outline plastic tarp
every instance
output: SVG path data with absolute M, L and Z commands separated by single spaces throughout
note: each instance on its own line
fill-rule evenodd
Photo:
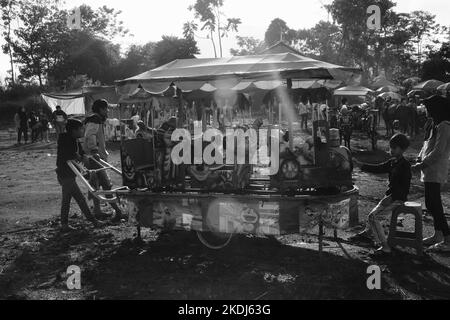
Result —
M 64 112 L 69 115 L 78 115 L 85 114 L 85 110 L 84 97 L 83 95 L 63 95 L 41 94 L 43 99 L 51 109 L 53 111 L 55 111 L 58 104 Z
M 100 99 L 105 99 L 111 104 L 117 104 L 119 99 L 114 86 L 89 86 L 72 92 L 52 93 L 44 93 L 41 95 L 43 99 L 52 110 L 52 111 L 56 110 L 57 105 L 61 106 L 62 110 L 69 115 L 79 115 L 88 113 L 94 101 Z
M 359 86 L 347 86 L 349 87 L 345 87 L 335 90 L 334 93 L 335 96 L 364 96 L 368 94 L 374 92 L 370 89 L 365 87 Z

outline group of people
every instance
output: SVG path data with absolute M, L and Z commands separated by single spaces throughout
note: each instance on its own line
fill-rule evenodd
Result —
M 61 221 L 63 231 L 70 231 L 74 229 L 69 225 L 68 217 L 70 208 L 70 202 L 73 197 L 78 204 L 82 212 L 88 220 L 92 222 L 95 227 L 100 227 L 105 224 L 100 221 L 107 216 L 101 211 L 100 202 L 94 195 L 91 195 L 94 205 L 94 210 L 92 213 L 86 200 L 75 180 L 76 176 L 67 163 L 70 160 L 81 162 L 90 170 L 102 169 L 101 160 L 107 161 L 109 153 L 106 148 L 105 133 L 104 128 L 107 117 L 108 109 L 108 103 L 104 100 L 98 100 L 93 103 L 92 114 L 84 122 L 74 119 L 66 119 L 65 132 L 60 133 L 58 139 L 57 162 L 57 167 L 56 171 L 58 181 L 62 188 Z M 101 170 L 94 173 L 91 171 L 89 179 L 94 188 L 99 189 L 108 190 L 112 190 L 112 182 L 105 170 Z M 112 222 L 120 221 L 123 217 L 123 214 L 119 206 L 115 203 L 110 203 L 115 212 Z
M 17 144 L 22 145 L 22 137 L 25 144 L 27 144 L 29 139 L 29 133 L 31 133 L 31 143 L 36 143 L 40 137 L 40 141 L 50 142 L 49 135 L 50 122 L 56 130 L 57 138 L 60 133 L 64 132 L 67 119 L 68 119 L 67 114 L 62 110 L 60 106 L 57 106 L 55 111 L 52 113 L 50 121 L 46 113 L 42 109 L 38 112 L 31 111 L 30 113 L 27 113 L 25 107 L 19 108 L 14 118 L 15 126 L 17 133 Z
M 308 120 L 311 114 L 313 119 L 314 120 L 327 120 L 329 116 L 328 114 L 329 110 L 327 103 L 325 98 L 318 98 L 318 103 L 311 103 L 306 97 L 302 97 L 296 105 L 297 112 L 299 116 L 300 120 L 300 127 L 303 131 L 308 129 Z
M 390 151 L 392 158 L 386 162 L 376 165 L 372 165 L 359 163 L 362 170 L 377 173 L 389 173 L 389 188 L 384 197 L 368 216 L 366 227 L 363 231 L 350 239 L 354 241 L 375 242 L 381 245 L 375 254 L 384 255 L 391 253 L 391 249 L 387 241 L 385 233 L 380 221 L 389 217 L 394 208 L 404 204 L 408 196 L 413 172 L 420 172 L 422 181 L 425 187 L 425 207 L 433 217 L 435 231 L 433 235 L 424 239 L 423 243 L 432 251 L 445 252 L 450 252 L 450 233 L 449 226 L 444 213 L 441 196 L 441 189 L 448 179 L 448 164 L 450 156 L 450 104 L 446 98 L 439 96 L 433 96 L 423 101 L 428 115 L 431 122 L 427 129 L 424 145 L 413 167 L 404 157 L 404 153 L 408 148 L 410 144 L 408 137 L 401 133 L 395 134 L 390 140 Z

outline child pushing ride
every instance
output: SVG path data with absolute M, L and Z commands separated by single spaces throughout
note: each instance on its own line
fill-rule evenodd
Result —
M 60 134 L 58 138 L 57 161 L 57 168 L 56 170 L 58 181 L 62 188 L 61 221 L 62 231 L 65 232 L 76 230 L 69 226 L 69 215 L 71 198 L 74 198 L 78 204 L 82 212 L 89 221 L 96 227 L 102 227 L 104 224 L 96 219 L 91 212 L 85 198 L 76 182 L 76 176 L 67 163 L 70 160 L 81 161 L 84 154 L 84 152 L 78 139 L 84 137 L 84 127 L 81 121 L 73 119 L 68 119 L 66 126 L 66 132 Z

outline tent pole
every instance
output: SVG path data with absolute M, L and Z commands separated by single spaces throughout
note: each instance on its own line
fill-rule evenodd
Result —
M 293 123 L 292 116 L 288 115 L 288 120 L 289 140 L 289 148 L 292 152 L 294 150 L 293 135 Z M 287 100 L 288 105 L 285 107 L 287 108 L 291 111 L 295 110 L 294 109 L 291 96 L 292 96 L 292 79 L 288 78 L 287 80 L 288 98 L 288 102 Z

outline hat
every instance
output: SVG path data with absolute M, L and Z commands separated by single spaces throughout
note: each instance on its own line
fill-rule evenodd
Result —
M 439 122 L 441 121 L 450 120 L 450 101 L 446 98 L 442 96 L 438 95 L 434 95 L 422 100 L 421 101 L 425 106 L 428 112 L 433 119 Z

